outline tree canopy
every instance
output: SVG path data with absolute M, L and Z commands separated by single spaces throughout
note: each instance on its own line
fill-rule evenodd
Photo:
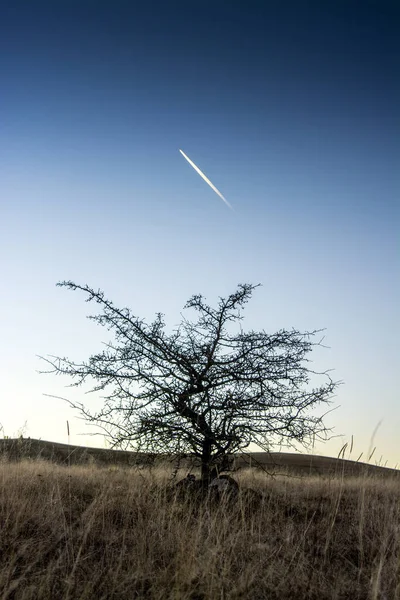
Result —
M 197 320 L 190 320 L 184 316 L 179 326 L 168 335 L 162 313 L 158 313 L 151 325 L 133 315 L 129 308 L 117 308 L 101 291 L 66 281 L 56 285 L 86 293 L 88 302 L 94 301 L 101 306 L 101 313 L 88 317 L 114 333 L 114 340 L 106 344 L 104 350 L 79 363 L 53 356 L 44 359 L 52 366 L 48 372 L 66 375 L 73 379 L 73 387 L 91 381 L 91 391 L 101 393 L 104 405 L 94 413 L 80 403 L 70 403 L 89 422 L 101 427 L 116 448 L 132 448 L 145 452 L 163 452 L 191 455 L 201 461 L 203 478 L 208 479 L 212 467 L 225 468 L 229 457 L 253 443 L 266 450 L 277 444 L 291 445 L 297 442 L 305 444 L 315 437 L 325 438 L 327 431 L 322 418 L 311 411 L 320 403 L 329 403 L 338 383 L 331 379 L 329 372 L 317 373 L 310 368 L 308 356 L 315 346 L 322 346 L 321 340 L 314 341 L 320 330 L 305 332 L 283 329 L 271 334 L 261 331 L 243 331 L 241 324 L 243 308 L 258 285 L 240 284 L 235 292 L 225 298 L 220 298 L 216 308 L 209 306 L 201 294 L 192 296 L 183 308 L 197 312 Z M 324 381 L 316 386 L 310 387 L 316 376 L 322 376 Z

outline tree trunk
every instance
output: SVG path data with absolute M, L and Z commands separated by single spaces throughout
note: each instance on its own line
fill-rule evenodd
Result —
M 208 485 L 210 481 L 211 459 L 212 441 L 206 437 L 203 441 L 202 451 L 201 466 L 201 478 L 204 483 Z

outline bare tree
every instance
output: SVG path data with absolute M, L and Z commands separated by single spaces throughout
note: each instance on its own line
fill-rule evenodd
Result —
M 258 286 L 242 283 L 235 292 L 226 298 L 220 298 L 217 309 L 207 305 L 202 295 L 195 295 L 185 304 L 185 309 L 194 309 L 199 314 L 196 322 L 183 318 L 178 328 L 167 335 L 162 313 L 157 314 L 153 323 L 149 325 L 133 315 L 128 308 L 119 309 L 106 299 L 103 292 L 68 281 L 56 285 L 85 292 L 88 296 L 86 301 L 94 301 L 101 306 L 101 313 L 88 318 L 113 331 L 115 338 L 101 353 L 90 356 L 88 361 L 80 363 L 53 356 L 44 359 L 52 366 L 46 373 L 68 374 L 74 381 L 71 386 L 79 386 L 89 381 L 95 382 L 91 392 L 103 392 L 103 407 L 93 414 L 82 404 L 69 403 L 89 422 L 101 427 L 115 447 L 128 447 L 147 452 L 172 452 L 194 456 L 201 462 L 202 479 L 208 481 L 213 467 L 226 468 L 230 456 L 254 443 L 265 450 L 278 443 L 289 446 L 297 442 L 305 444 L 314 437 L 325 438 L 328 431 L 321 416 L 312 415 L 311 410 L 320 403 L 329 403 L 338 383 L 333 382 L 328 372 L 317 373 L 309 368 L 307 356 L 314 347 L 323 345 L 312 340 L 319 331 L 301 333 L 295 330 L 281 330 L 272 334 L 254 331 L 244 332 L 241 327 L 241 310 Z M 324 377 L 324 383 L 310 389 L 311 381 L 317 375 Z

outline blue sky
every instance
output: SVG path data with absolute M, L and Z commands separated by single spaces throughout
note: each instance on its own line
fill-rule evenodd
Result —
M 367 452 L 375 426 L 382 421 L 374 441 L 377 456 L 393 466 L 399 461 L 400 401 L 397 382 L 399 319 L 399 62 L 399 10 L 396 2 L 236 2 L 175 3 L 83 2 L 16 2 L 1 9 L 0 27 L 1 117 L 0 158 L 0 256 L 3 285 L 1 320 L 1 355 L 2 377 L 0 422 L 11 436 L 27 423 L 27 436 L 66 442 L 66 419 L 70 420 L 73 443 L 103 444 L 100 439 L 77 435 L 89 430 L 63 402 L 44 397 L 43 393 L 79 397 L 65 386 L 69 381 L 39 374 L 38 354 L 67 355 L 79 361 L 95 352 L 109 336 L 84 318 L 90 311 L 82 296 L 54 287 L 58 280 L 69 279 L 103 289 L 111 299 L 150 320 L 160 310 L 171 326 L 177 324 L 184 302 L 194 293 L 203 293 L 211 304 L 243 282 L 262 283 L 245 312 L 244 326 L 273 332 L 281 327 L 305 329 L 325 328 L 328 348 L 315 354 L 317 366 L 334 369 L 335 378 L 345 381 L 334 401 L 340 406 L 327 420 L 342 436 L 317 449 L 323 454 L 336 454 L 353 433 L 356 453 Z M 233 213 L 182 158 L 179 147 L 200 167 L 234 207 Z

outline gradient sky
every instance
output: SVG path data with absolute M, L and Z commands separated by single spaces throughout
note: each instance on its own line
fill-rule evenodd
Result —
M 29 437 L 67 442 L 66 419 L 70 422 L 72 443 L 104 446 L 102 439 L 87 437 L 88 428 L 64 402 L 46 397 L 43 393 L 82 399 L 79 392 L 66 388 L 69 380 L 36 372 L 44 367 L 35 355 L 55 354 L 81 360 L 98 351 L 111 336 L 84 317 L 92 312 L 81 294 L 54 287 L 57 281 L 67 279 L 102 289 L 116 304 L 129 306 L 137 316 L 152 320 L 156 311 L 164 311 L 168 325 L 177 325 L 183 305 L 193 293 L 203 293 L 211 304 L 235 290 L 238 282 L 263 283 L 246 308 L 244 326 L 273 332 L 281 327 L 305 329 L 326 328 L 326 348 L 315 353 L 316 367 L 334 369 L 333 377 L 344 382 L 335 399 L 336 410 L 326 421 L 340 436 L 315 451 L 334 456 L 354 434 L 353 458 L 368 451 L 374 429 L 381 423 L 372 444 L 378 446 L 374 457 L 391 466 L 400 463 L 399 329 L 399 203 L 400 9 L 397 1 L 207 2 L 43 1 L 2 3 L 0 11 L 0 265 L 2 277 L 0 422 L 6 435 L 15 436 L 21 429 Z M 200 167 L 235 209 L 231 211 L 183 159 L 179 147 Z

